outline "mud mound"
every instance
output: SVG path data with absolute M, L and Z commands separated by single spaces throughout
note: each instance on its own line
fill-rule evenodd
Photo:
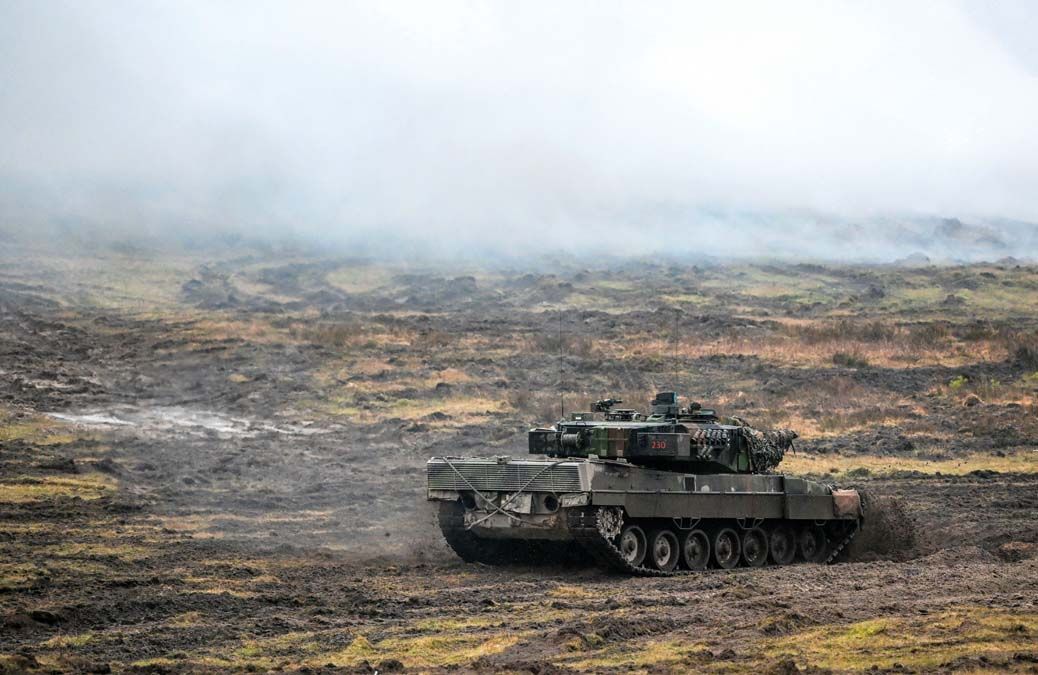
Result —
M 865 519 L 862 529 L 846 549 L 846 560 L 856 561 L 880 559 L 904 559 L 909 557 L 915 552 L 916 542 L 916 524 L 899 497 L 878 496 L 859 488 L 865 503 Z
M 679 624 L 672 619 L 657 617 L 633 618 L 606 618 L 562 627 L 556 633 L 557 641 L 566 641 L 575 637 L 581 641 L 585 648 L 594 648 L 610 642 L 622 642 L 648 636 L 663 634 L 676 628 Z

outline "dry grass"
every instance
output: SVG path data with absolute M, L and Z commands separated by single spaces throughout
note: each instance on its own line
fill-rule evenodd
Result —
M 86 500 L 94 500 L 114 493 L 116 485 L 112 479 L 100 473 L 72 476 L 57 477 L 47 476 L 42 477 L 20 476 L 0 479 L 0 503 L 26 503 L 63 498 L 75 497 Z
M 592 337 L 584 335 L 560 334 L 553 332 L 536 333 L 531 336 L 527 336 L 522 351 L 553 355 L 564 354 L 568 356 L 575 356 L 587 359 L 596 358 L 600 355 L 600 344 Z
M 49 501 L 49 499 L 76 497 L 83 499 L 96 499 L 115 493 L 116 483 L 112 478 L 94 470 L 83 474 L 55 476 L 40 476 L 30 472 L 14 471 L 8 466 L 5 475 L 0 476 L 0 503 L 21 504 Z M 0 408 L 0 442 L 20 441 L 43 447 L 65 444 L 87 437 L 75 431 L 74 426 L 60 422 L 45 415 L 24 413 L 6 408 Z
M 21 441 L 41 446 L 65 444 L 71 442 L 82 435 L 75 433 L 73 426 L 59 421 L 45 415 L 14 410 L 0 406 L 0 442 Z
M 935 365 L 955 367 L 981 362 L 1004 362 L 1009 356 L 1008 346 L 1002 340 L 987 340 L 970 343 L 951 341 L 945 343 L 921 344 L 905 341 L 863 341 L 851 339 L 830 339 L 822 341 L 809 341 L 781 335 L 770 335 L 757 337 L 730 336 L 708 341 L 683 339 L 667 340 L 652 336 L 633 336 L 620 345 L 595 344 L 594 349 L 605 350 L 619 358 L 665 355 L 671 358 L 694 359 L 722 356 L 738 356 L 753 357 L 776 365 L 806 368 L 832 368 L 835 354 L 852 355 L 854 363 L 835 363 L 844 367 L 860 367 L 871 366 L 901 369 L 907 365 Z
M 906 456 L 891 457 L 868 455 L 824 455 L 801 452 L 795 454 L 787 453 L 781 464 L 781 472 L 791 474 L 873 476 L 888 476 L 908 472 L 916 472 L 925 474 L 962 475 L 977 471 L 997 471 L 1003 473 L 1038 473 L 1038 451 L 1024 449 L 999 456 L 983 453 L 973 453 L 940 459 Z
M 182 335 L 190 342 L 181 348 L 191 349 L 200 347 L 216 341 L 235 341 L 242 340 L 257 344 L 284 344 L 296 341 L 286 329 L 275 326 L 268 320 L 264 318 L 241 319 L 233 318 L 216 318 L 211 315 L 193 321 L 184 329 Z
M 58 635 L 43 642 L 42 645 L 49 648 L 66 649 L 80 647 L 92 642 L 96 637 L 95 633 L 88 632 L 86 633 L 71 635 Z
M 290 326 L 288 333 L 295 340 L 336 349 L 363 346 L 372 346 L 394 342 L 401 344 L 405 341 L 389 333 L 378 334 L 373 330 L 359 323 L 351 322 L 347 323 L 336 323 L 294 324 Z
M 391 420 L 421 422 L 430 426 L 443 426 L 447 427 L 469 424 L 485 423 L 487 415 L 500 414 L 509 408 L 504 400 L 477 395 L 465 395 L 417 399 L 399 398 L 384 395 L 381 399 L 367 400 L 362 407 L 358 404 L 356 394 L 347 392 L 309 402 L 310 408 L 319 414 L 335 418 L 342 418 L 353 423 L 372 424 Z M 435 413 L 445 414 L 448 418 L 439 418 Z
M 117 559 L 124 562 L 136 562 L 147 558 L 156 552 L 151 547 L 147 546 L 100 542 L 70 542 L 68 543 L 36 547 L 34 551 L 42 559 L 51 557 L 56 558 L 72 558 L 77 559 L 108 558 Z
M 357 637 L 347 648 L 336 653 L 321 655 L 312 660 L 312 665 L 317 666 L 331 663 L 339 666 L 356 667 L 365 661 L 376 663 L 389 659 L 399 660 L 409 668 L 439 667 L 470 663 L 482 657 L 500 653 L 513 646 L 521 639 L 532 636 L 536 633 L 511 631 L 490 636 L 458 634 L 449 631 L 444 633 L 411 637 L 394 637 L 372 642 L 362 635 Z
M 527 389 L 518 389 L 508 393 L 506 401 L 507 409 L 530 420 L 532 424 L 549 425 L 559 419 L 565 408 L 574 409 L 576 402 L 571 399 L 568 407 L 565 402 L 565 396 L 554 392 L 540 392 Z
M 325 274 L 325 278 L 330 285 L 347 293 L 353 294 L 366 293 L 381 287 L 391 286 L 394 276 L 403 270 L 384 264 L 364 264 L 344 266 Z
M 822 626 L 779 639 L 764 641 L 761 652 L 767 658 L 779 658 L 791 654 L 798 663 L 844 672 L 868 670 L 874 666 L 885 670 L 899 663 L 908 668 L 930 670 L 964 657 L 1011 660 L 1015 653 L 1033 651 L 1038 630 L 1038 614 L 1031 612 L 1011 612 L 977 607 L 951 609 L 937 614 L 913 617 L 879 618 L 843 626 Z M 1020 663 L 1022 671 L 1027 664 Z
M 181 285 L 192 278 L 198 264 L 198 258 L 188 254 L 180 255 L 167 251 L 159 253 L 126 249 L 122 251 L 94 249 L 87 256 L 77 252 L 74 246 L 67 249 L 67 254 L 51 249 L 23 252 L 19 260 L 19 270 L 24 280 L 46 285 L 54 284 L 57 279 L 61 290 L 50 295 L 52 299 L 66 305 L 72 297 L 78 302 L 109 310 L 125 311 L 134 314 L 175 309 L 179 301 Z
M 1007 350 L 1011 353 L 1014 361 L 1023 367 L 1033 371 L 1038 371 L 1038 336 L 1031 335 L 1017 337 L 1007 346 Z
M 1009 404 L 1016 404 L 1033 415 L 1038 415 L 1038 370 L 1011 381 L 1003 381 L 988 377 L 980 377 L 972 379 L 964 375 L 953 377 L 936 389 L 933 393 L 952 398 L 963 404 L 972 396 L 976 396 L 982 403 Z
M 23 562 L 0 562 L 0 592 L 9 592 L 22 589 L 31 588 L 41 573 L 39 569 L 35 564 Z
M 568 659 L 561 659 L 556 662 L 562 665 L 579 670 L 594 672 L 610 669 L 621 669 L 625 672 L 652 672 L 672 670 L 676 672 L 701 672 L 710 668 L 712 654 L 704 643 L 694 640 L 672 639 L 656 639 L 632 644 L 613 644 L 597 649 L 593 649 Z M 572 644 L 573 649 L 580 649 L 587 644 L 588 640 L 578 641 L 584 644 Z

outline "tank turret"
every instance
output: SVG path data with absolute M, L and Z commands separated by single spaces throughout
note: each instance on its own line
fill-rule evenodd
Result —
M 593 457 L 622 460 L 635 465 L 701 474 L 718 473 L 769 473 L 777 467 L 787 450 L 792 448 L 796 433 L 788 429 L 765 431 L 754 429 L 738 418 L 722 420 L 713 409 L 704 408 L 696 401 L 683 408 L 675 392 L 660 392 L 651 402 L 649 415 L 644 415 L 632 409 L 614 409 L 621 400 L 609 398 L 595 402 L 592 412 L 571 413 L 569 420 L 561 420 L 552 427 L 530 430 L 528 443 L 529 453 L 554 457 Z

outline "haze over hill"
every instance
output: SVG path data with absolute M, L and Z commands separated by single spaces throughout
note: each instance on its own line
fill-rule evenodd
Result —
M 891 260 L 918 251 L 936 260 L 1038 256 L 1038 205 L 1032 187 L 1038 183 L 1038 56 L 1032 42 L 1038 12 L 1032 3 L 808 3 L 644 4 L 366 3 L 39 2 L 7 0 L 0 9 L 0 231 L 14 237 L 62 235 L 74 242 L 162 237 L 197 240 L 233 236 L 309 242 L 346 251 L 532 255 L 546 250 L 639 255 L 659 251 L 728 256 Z

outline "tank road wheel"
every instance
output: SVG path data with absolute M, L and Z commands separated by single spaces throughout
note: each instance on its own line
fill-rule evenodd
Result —
M 682 545 L 682 559 L 685 566 L 691 570 L 704 570 L 709 565 L 711 549 L 709 536 L 702 529 L 694 529 L 684 534 Z
M 768 557 L 768 539 L 764 531 L 758 527 L 746 530 L 743 534 L 742 543 L 742 558 L 748 567 L 760 567 L 766 564 Z
M 771 560 L 778 565 L 787 565 L 793 562 L 795 558 L 797 550 L 796 545 L 796 539 L 791 528 L 786 525 L 778 525 L 771 531 L 769 539 L 769 547 Z
M 740 538 L 737 532 L 730 528 L 721 528 L 715 534 L 713 540 L 713 555 L 715 563 L 722 569 L 732 569 L 738 565 L 740 558 Z
M 828 549 L 826 536 L 822 527 L 815 525 L 809 525 L 802 530 L 798 538 L 798 551 L 803 559 L 808 562 L 814 562 L 819 563 L 824 562 L 827 556 Z
M 650 565 L 659 570 L 667 572 L 674 570 L 681 555 L 677 537 L 670 529 L 661 528 L 652 531 L 649 536 L 648 543 L 648 556 Z
M 629 524 L 624 527 L 619 536 L 618 543 L 618 548 L 625 562 L 634 567 L 640 566 L 644 560 L 646 555 L 646 537 L 642 529 L 636 525 Z

